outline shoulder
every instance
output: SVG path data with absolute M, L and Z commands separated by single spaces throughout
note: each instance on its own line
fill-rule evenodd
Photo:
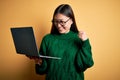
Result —
M 70 32 L 72 33 L 72 37 L 76 40 L 81 40 L 78 35 L 78 32 Z
M 54 38 L 55 37 L 51 34 L 46 34 L 43 38 L 43 40 L 49 40 Z
M 75 43 L 78 44 L 82 44 L 82 40 L 79 38 L 78 33 L 79 32 L 72 32 L 73 36 L 72 36 Z

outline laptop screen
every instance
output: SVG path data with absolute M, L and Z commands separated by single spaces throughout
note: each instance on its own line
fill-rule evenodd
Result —
M 38 56 L 38 52 L 35 39 L 33 29 L 32 27 L 21 27 L 17 28 L 11 28 L 11 31 L 14 43 L 16 50 L 16 52 L 20 54 L 24 54 L 30 56 Z

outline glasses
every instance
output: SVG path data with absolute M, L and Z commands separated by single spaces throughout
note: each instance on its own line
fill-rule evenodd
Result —
M 63 26 L 67 25 L 66 24 L 70 19 L 70 18 L 65 21 L 59 20 L 52 20 L 52 23 L 55 25 L 61 24 L 59 25 Z

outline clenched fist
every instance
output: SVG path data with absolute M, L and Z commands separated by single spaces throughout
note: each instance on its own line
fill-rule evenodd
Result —
M 84 41 L 88 39 L 88 38 L 85 32 L 83 31 L 79 31 L 78 35 L 81 40 Z

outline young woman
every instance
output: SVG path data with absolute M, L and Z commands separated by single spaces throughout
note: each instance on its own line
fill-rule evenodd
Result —
M 91 49 L 91 44 L 90 46 L 89 40 L 85 32 L 83 31 L 78 31 L 76 24 L 74 15 L 71 6 L 67 4 L 63 4 L 59 6 L 58 6 L 55 11 L 53 16 L 52 23 L 51 33 L 46 35 L 43 39 L 41 43 L 40 50 L 40 54 L 45 56 L 49 56 L 58 57 L 62 59 L 50 59 L 44 58 L 38 59 L 34 58 L 35 60 L 35 65 L 36 73 L 39 74 L 46 74 L 46 80 L 84 80 L 84 71 L 88 68 L 92 66 L 93 66 L 94 62 L 93 61 Z

